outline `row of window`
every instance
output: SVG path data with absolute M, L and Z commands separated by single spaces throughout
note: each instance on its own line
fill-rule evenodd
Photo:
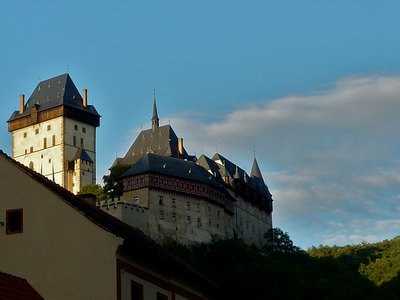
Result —
M 78 124 L 77 126 L 75 123 L 74 128 L 74 130 L 77 131 L 79 130 Z M 82 127 L 82 132 L 85 133 L 86 133 L 86 128 L 84 127 Z
M 77 137 L 75 136 L 73 136 L 73 146 L 76 147 L 77 145 Z M 80 147 L 83 148 L 84 148 L 84 139 L 82 138 L 80 138 Z
M 158 205 L 164 205 L 164 199 L 163 195 L 159 195 Z M 176 199 L 174 198 L 172 198 L 171 201 L 171 207 L 175 209 L 177 207 L 176 203 Z M 186 209 L 189 211 L 191 211 L 191 204 L 190 200 L 187 200 L 186 203 Z M 196 211 L 198 212 L 202 211 L 200 209 L 200 204 L 198 201 L 196 204 Z
M 164 211 L 160 210 L 159 213 L 159 219 L 161 220 L 165 220 L 165 215 Z M 199 227 L 201 227 L 202 222 L 200 217 L 197 217 L 196 219 L 198 228 Z M 173 212 L 171 214 L 171 221 L 175 222 L 176 220 L 176 214 L 177 213 Z M 188 215 L 186 219 L 187 224 L 192 224 L 192 217 Z
M 43 140 L 43 149 L 45 149 L 49 146 L 48 144 L 48 140 L 49 139 L 45 138 Z M 32 153 L 33 153 L 34 150 L 32 145 L 29 149 L 25 149 L 25 154 Z M 54 134 L 52 137 L 51 146 L 55 146 L 56 144 L 56 137 Z
M 23 134 L 23 138 L 27 138 L 28 134 L 29 133 L 25 132 Z M 35 131 L 35 135 L 39 134 L 39 128 L 36 128 Z M 50 131 L 51 129 L 51 125 L 49 125 L 51 124 L 47 125 L 47 131 Z M 86 133 L 86 128 L 84 127 L 82 127 L 82 132 L 85 133 Z M 75 131 L 78 131 L 78 125 L 75 125 L 74 127 Z

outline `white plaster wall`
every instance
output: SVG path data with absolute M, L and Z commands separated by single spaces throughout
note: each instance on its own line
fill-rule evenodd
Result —
M 83 139 L 83 147 L 94 163 L 90 169 L 84 166 L 75 164 L 75 169 L 72 175 L 71 174 L 67 175 L 65 180 L 69 190 L 76 194 L 81 191 L 82 187 L 96 182 L 96 127 L 68 118 L 64 118 L 64 132 L 65 134 L 64 139 L 65 143 L 64 148 L 66 161 L 71 161 L 74 157 L 78 149 L 81 148 L 81 139 Z M 74 143 L 74 136 L 75 138 L 75 146 Z
M 13 141 L 12 154 L 13 158 L 29 167 L 33 162 L 33 169 L 50 179 L 54 178 L 56 183 L 66 188 L 76 194 L 80 191 L 83 186 L 96 182 L 96 127 L 68 118 L 62 116 L 13 131 L 12 136 Z M 74 157 L 79 147 L 81 147 L 81 139 L 83 139 L 83 147 L 94 162 L 92 166 L 79 165 L 78 170 L 72 174 L 68 174 L 66 167 L 66 161 L 71 161 Z M 44 141 L 45 137 L 47 140 L 47 145 L 45 148 Z M 55 144 L 53 144 L 53 134 L 55 137 Z M 73 141 L 75 136 L 75 147 Z
M 33 287 L 46 299 L 116 299 L 116 248 L 122 243 L 121 239 L 95 225 L 80 213 L 62 200 L 47 188 L 41 185 L 2 157 L 0 157 L 0 220 L 5 222 L 6 210 L 12 209 L 23 208 L 23 233 L 6 235 L 4 226 L 0 228 L 0 270 L 7 273 L 26 278 Z
M 12 132 L 13 145 L 12 154 L 14 159 L 29 167 L 30 163 L 32 162 L 35 171 L 44 175 L 50 179 L 53 179 L 53 169 L 54 173 L 55 182 L 60 185 L 63 185 L 63 173 L 64 169 L 63 154 L 63 117 L 59 117 L 47 121 L 26 127 Z M 47 138 L 47 148 L 44 147 L 44 139 Z M 53 134 L 55 137 L 55 143 L 53 146 Z M 33 151 L 31 153 L 31 147 Z

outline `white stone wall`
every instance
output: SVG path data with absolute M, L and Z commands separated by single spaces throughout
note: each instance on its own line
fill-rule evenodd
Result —
M 260 210 L 258 207 L 253 205 L 249 202 L 238 196 L 235 206 L 236 213 L 235 214 L 235 219 L 236 231 L 239 237 L 243 239 L 246 243 L 250 244 L 254 244 L 258 246 L 262 246 L 264 242 L 264 235 L 266 231 L 272 227 L 272 216 L 264 211 Z
M 56 183 L 66 188 L 74 193 L 78 193 L 84 185 L 96 183 L 96 127 L 61 116 L 56 118 L 13 131 L 12 136 L 13 145 L 12 148 L 12 154 L 13 158 L 52 180 L 54 178 Z M 68 172 L 66 162 L 73 159 L 78 149 L 82 145 L 94 163 L 90 166 L 84 163 L 79 163 L 75 165 L 75 172 Z
M 193 197 L 183 194 L 167 192 L 162 190 L 145 188 L 125 193 L 119 201 L 102 201 L 100 207 L 112 215 L 141 230 L 149 236 L 159 242 L 167 242 L 172 240 L 187 244 L 194 242 L 207 242 L 211 240 L 212 236 L 229 238 L 233 236 L 234 230 L 246 243 L 262 246 L 264 241 L 264 233 L 272 226 L 271 215 L 241 198 L 236 199 L 234 215 L 229 214 L 221 207 L 199 197 Z M 138 202 L 134 203 L 135 198 Z
M 65 145 L 65 161 L 71 161 L 79 148 L 83 148 L 94 162 L 92 166 L 90 166 L 76 162 L 73 174 L 66 174 L 66 183 L 65 183 L 69 190 L 76 194 L 80 191 L 83 186 L 97 182 L 96 181 L 96 127 L 72 119 L 66 118 L 64 119 Z
M 63 141 L 64 137 L 63 132 L 63 117 L 59 117 L 47 121 L 26 127 L 12 132 L 12 138 L 13 144 L 12 151 L 12 155 L 14 159 L 27 166 L 32 167 L 35 171 L 44 175 L 50 179 L 53 179 L 53 173 L 56 184 L 63 185 L 63 174 L 64 170 L 63 153 Z

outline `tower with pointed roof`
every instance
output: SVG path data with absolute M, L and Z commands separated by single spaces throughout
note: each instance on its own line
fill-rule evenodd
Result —
M 20 95 L 20 109 L 12 114 L 8 121 L 8 129 L 12 134 L 12 157 L 16 160 L 47 177 L 75 194 L 79 192 L 83 186 L 96 182 L 96 129 L 100 124 L 100 117 L 95 108 L 87 103 L 87 90 L 83 89 L 83 98 L 68 74 L 62 75 L 42 81 L 38 84 L 26 103 L 24 95 Z
M 153 153 L 169 157 L 180 158 L 178 159 L 194 160 L 194 156 L 189 155 L 186 151 L 183 144 L 183 139 L 177 136 L 170 124 L 160 126 L 159 121 L 156 98 L 154 93 L 153 106 L 153 111 L 151 121 L 152 125 L 151 129 L 142 130 L 127 152 L 124 157 L 117 157 L 112 166 L 117 164 L 128 165 L 134 165 L 140 158 L 149 153 Z
M 156 98 L 154 93 L 153 113 L 151 121 L 152 121 L 152 130 L 155 131 L 159 126 L 159 121 L 157 109 L 156 102 Z

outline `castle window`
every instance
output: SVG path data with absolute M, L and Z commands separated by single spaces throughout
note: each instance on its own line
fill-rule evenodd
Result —
M 159 292 L 157 292 L 157 295 L 156 300 L 168 300 L 168 296 L 163 294 Z
M 47 125 L 47 131 L 50 131 L 51 129 L 51 125 Z
M 187 216 L 187 224 L 191 224 L 191 216 Z
M 31 146 L 30 149 L 30 153 L 34 152 L 33 151 L 33 146 Z
M 201 227 L 201 218 L 198 217 L 197 220 L 197 227 Z
M 78 128 L 78 125 L 74 125 L 74 128 L 77 132 Z
M 200 204 L 198 201 L 196 204 L 196 211 L 199 212 L 200 212 Z
M 164 211 L 159 211 L 159 217 L 160 219 L 164 219 Z
M 82 149 L 84 146 L 84 140 L 82 137 L 80 140 L 80 145 Z
M 138 205 L 139 203 L 139 197 L 138 196 L 134 196 L 133 199 L 133 203 L 134 205 Z
M 39 134 L 39 129 L 35 129 L 35 135 Z
M 73 136 L 73 146 L 76 146 L 76 136 Z
M 56 138 L 54 134 L 52 137 L 52 146 L 55 146 L 56 142 Z
M 43 148 L 46 149 L 47 147 L 47 138 L 44 138 L 43 141 Z
M 26 138 L 27 136 L 27 132 L 24 132 L 23 134 L 23 138 Z
M 159 197 L 159 205 L 163 205 L 164 204 L 163 197 L 161 194 Z
M 176 208 L 176 199 L 173 198 L 172 201 L 172 208 Z
M 143 285 L 140 284 L 134 281 L 131 281 L 131 298 L 129 299 L 136 300 L 143 300 Z
M 190 205 L 190 201 L 188 201 L 186 202 L 187 208 L 187 210 L 190 211 L 191 209 Z
M 21 209 L 6 210 L 6 234 L 10 234 L 21 233 L 23 232 L 23 209 L 21 208 Z
M 86 133 L 86 128 L 84 127 L 82 127 L 82 132 L 85 133 Z
M 174 211 L 171 215 L 173 223 L 174 222 L 176 221 L 176 214 Z

